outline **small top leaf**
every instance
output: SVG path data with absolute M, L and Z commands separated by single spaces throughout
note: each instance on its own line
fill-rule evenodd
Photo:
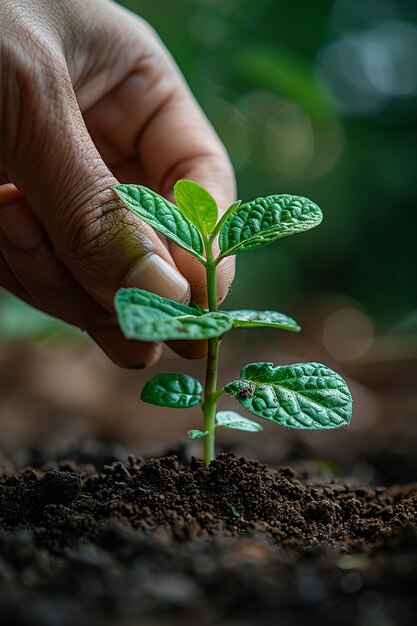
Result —
M 159 374 L 150 379 L 144 386 L 141 393 L 141 399 L 146 402 L 154 405 L 175 408 L 189 408 L 199 403 L 201 399 L 202 386 L 198 380 L 187 375 L 174 373 Z
M 259 432 L 263 430 L 263 427 L 259 424 L 233 411 L 221 411 L 216 414 L 216 423 L 220 426 L 230 429 L 233 429 L 248 432 Z
M 227 219 L 220 231 L 219 238 L 219 244 L 222 257 L 231 255 L 268 244 L 278 239 L 311 229 L 319 224 L 322 220 L 322 213 L 319 207 L 309 199 L 297 196 L 287 195 L 274 195 L 263 198 L 258 198 L 252 201 L 240 205 Z
M 300 327 L 294 319 L 279 312 L 266 310 L 267 311 L 245 310 L 236 310 L 234 311 L 226 311 L 229 316 L 233 318 L 233 327 L 267 327 L 276 328 L 296 332 L 300 331 Z
M 223 216 L 224 217 L 227 219 L 242 203 L 242 200 L 239 199 L 232 203 L 226 210 Z
M 217 222 L 218 216 L 218 208 L 216 202 L 208 192 L 196 183 L 192 181 L 183 179 L 177 182 L 174 187 L 174 194 L 178 207 L 184 216 L 195 225 L 202 234 L 206 235 L 212 232 Z
M 225 313 L 220 312 L 206 313 L 201 313 L 199 308 L 183 305 L 140 289 L 130 288 L 128 289 L 120 289 L 115 295 L 115 307 L 120 327 L 126 338 L 154 342 L 173 340 L 199 340 L 220 336 L 232 328 L 232 318 Z
M 204 262 L 203 251 L 204 248 L 201 236 L 197 228 L 181 212 L 176 206 L 155 192 L 141 185 L 126 184 L 122 184 L 111 187 L 118 195 L 126 206 L 156 230 Z
M 225 391 L 235 397 L 245 409 L 260 417 L 291 428 L 308 429 L 324 429 L 335 428 L 348 424 L 351 418 L 352 400 L 349 388 L 341 376 L 323 364 L 317 363 L 303 363 L 276 367 L 271 363 L 253 363 L 244 367 L 241 372 L 241 380 L 232 381 L 225 386 Z
M 221 218 L 217 223 L 211 235 L 211 241 L 215 240 L 215 239 L 225 223 L 233 212 L 240 206 L 242 202 L 241 200 L 237 200 L 228 207 L 224 213 Z

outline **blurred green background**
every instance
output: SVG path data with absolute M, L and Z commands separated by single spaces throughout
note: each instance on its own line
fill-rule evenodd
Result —
M 240 199 L 250 200 L 259 195 L 286 192 L 309 196 L 321 206 L 326 216 L 322 226 L 304 236 L 286 239 L 273 246 L 240 256 L 238 276 L 229 301 L 229 307 L 249 305 L 286 310 L 299 309 L 301 300 L 308 302 L 312 294 L 345 294 L 373 320 L 381 333 L 408 318 L 415 329 L 417 247 L 416 243 L 417 155 L 417 3 L 413 0 L 363 0 L 317 0 L 311 3 L 294 0 L 125 0 L 119 3 L 141 15 L 154 26 L 178 63 L 199 102 L 229 150 L 237 175 Z M 2 333 L 22 332 L 22 322 L 16 323 L 15 309 L 2 306 Z M 35 320 L 35 334 L 44 332 L 42 317 Z
M 326 216 L 321 227 L 301 237 L 285 239 L 276 245 L 239 256 L 239 272 L 229 304 L 291 307 L 295 300 L 312 292 L 340 292 L 355 298 L 381 326 L 391 325 L 417 306 L 417 268 L 417 5 L 416 1 L 353 0 L 316 0 L 312 2 L 293 0 L 126 0 L 119 3 L 137 12 L 152 24 L 173 55 L 201 105 L 230 152 L 237 173 L 239 197 L 248 200 L 260 195 L 285 192 L 309 196 L 321 206 Z

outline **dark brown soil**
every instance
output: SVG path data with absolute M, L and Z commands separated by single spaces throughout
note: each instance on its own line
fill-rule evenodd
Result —
M 92 463 L 79 465 L 72 461 L 58 461 L 41 470 L 4 468 L 0 484 L 0 624 L 6 626 L 163 625 L 220 624 L 225 626 L 274 625 L 407 626 L 415 623 L 417 566 L 417 483 L 387 488 L 355 487 L 339 480 L 322 482 L 288 468 L 274 469 L 224 453 L 207 468 L 198 459 L 182 465 L 175 456 L 146 460 L 130 457 L 126 463 L 115 462 L 98 472 Z

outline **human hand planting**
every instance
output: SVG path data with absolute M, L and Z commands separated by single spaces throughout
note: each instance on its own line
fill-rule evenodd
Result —
M 157 235 L 152 228 L 127 209 L 109 188 L 119 182 L 142 183 L 169 198 L 175 180 L 189 178 L 207 187 L 223 209 L 234 200 L 234 175 L 224 149 L 193 98 L 167 50 L 147 23 L 108 0 L 69 0 L 63 4 L 53 0 L 2 0 L 0 7 L 0 285 L 37 308 L 87 330 L 116 363 L 130 367 L 150 365 L 160 356 L 160 343 L 126 342 L 113 317 L 113 296 L 118 287 L 138 287 L 179 302 L 191 299 L 206 306 L 206 273 L 197 260 L 171 241 Z M 233 257 L 224 258 L 217 275 L 218 300 L 224 299 L 234 275 Z M 180 343 L 182 352 L 195 357 L 200 351 L 199 344 Z

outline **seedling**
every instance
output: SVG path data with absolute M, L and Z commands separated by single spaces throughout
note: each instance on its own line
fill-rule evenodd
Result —
M 209 340 L 204 391 L 199 381 L 188 375 L 172 373 L 158 374 L 146 383 L 141 394 L 142 400 L 155 405 L 173 408 L 189 408 L 201 403 L 203 418 L 202 428 L 188 431 L 190 439 L 203 439 L 206 464 L 215 458 L 215 434 L 218 427 L 254 432 L 263 430 L 261 425 L 233 411 L 217 411 L 217 402 L 223 394 L 230 394 L 249 412 L 265 420 L 295 429 L 330 429 L 348 424 L 351 418 L 352 398 L 346 383 L 341 376 L 321 363 L 300 363 L 288 365 L 275 365 L 271 363 L 251 363 L 243 367 L 239 378 L 218 388 L 218 361 L 220 344 L 225 335 L 234 328 L 266 327 L 297 332 L 301 329 L 292 318 L 278 312 L 249 310 L 219 311 L 216 284 L 216 268 L 225 257 L 266 245 L 284 237 L 306 231 L 320 224 L 322 217 L 321 209 L 307 198 L 289 195 L 274 195 L 244 203 L 234 202 L 218 220 L 218 207 L 209 193 L 194 182 L 182 179 L 175 184 L 174 193 L 177 206 L 144 186 L 123 184 L 112 187 L 125 205 L 152 227 L 190 253 L 206 268 L 208 311 L 192 303 L 187 306 L 140 289 L 120 289 L 115 296 L 115 306 L 120 326 L 126 338 L 154 342 L 174 340 Z M 218 240 L 219 254 L 215 254 L 214 243 Z

